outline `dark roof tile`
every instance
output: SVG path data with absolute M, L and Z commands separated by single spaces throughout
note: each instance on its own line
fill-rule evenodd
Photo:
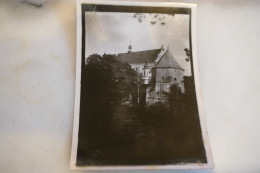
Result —
M 122 62 L 126 62 L 130 64 L 134 64 L 145 63 L 145 60 L 148 63 L 155 63 L 155 59 L 156 60 L 158 55 L 161 51 L 161 49 L 155 49 L 151 50 L 148 50 L 135 52 L 121 53 L 113 57 L 117 60 Z

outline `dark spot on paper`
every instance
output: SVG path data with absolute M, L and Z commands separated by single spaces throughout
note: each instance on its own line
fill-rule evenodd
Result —
M 36 8 L 42 8 L 43 6 L 43 5 L 47 4 L 47 2 L 43 3 L 36 3 L 29 1 L 22 1 L 22 3 L 23 3 Z

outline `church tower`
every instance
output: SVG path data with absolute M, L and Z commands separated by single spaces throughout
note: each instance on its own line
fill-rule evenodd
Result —
M 145 63 L 143 69 L 142 79 L 144 80 L 144 84 L 148 84 L 150 77 L 150 70 L 147 64 L 147 60 L 145 60 Z
M 132 51 L 132 46 L 130 41 L 130 45 L 128 47 L 128 53 L 131 53 Z

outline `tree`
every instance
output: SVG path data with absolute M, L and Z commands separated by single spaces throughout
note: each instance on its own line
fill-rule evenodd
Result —
M 115 60 L 113 56 L 104 54 L 103 56 L 97 55 L 95 54 L 88 57 L 86 61 L 85 72 L 85 76 L 84 80 L 86 81 L 86 89 L 87 95 L 85 96 L 96 99 L 101 100 L 106 104 L 120 104 L 131 97 L 131 102 L 134 103 L 136 98 L 137 84 L 137 73 L 133 70 L 129 64 L 125 63 Z
M 195 91 L 194 80 L 192 76 L 185 76 L 184 79 L 185 92 L 184 99 L 185 106 L 191 108 L 196 108 L 197 104 L 196 99 L 196 93 Z
M 189 62 L 191 57 L 191 53 L 189 49 L 187 48 L 184 49 L 184 50 L 186 53 L 187 58 L 184 59 L 188 62 Z
M 150 20 L 150 24 L 153 25 L 154 25 L 158 24 L 163 26 L 166 25 L 167 21 L 167 20 L 170 16 L 174 16 L 174 14 L 150 14 L 150 15 L 148 18 L 147 15 L 146 14 L 140 13 L 136 13 L 132 16 L 137 19 L 140 24 L 144 19 L 149 18 Z
M 92 144 L 88 143 L 91 146 L 102 145 L 112 139 L 114 126 L 115 122 L 115 114 L 122 106 L 120 105 L 128 99 L 130 105 L 133 105 L 137 103 L 137 87 L 138 83 L 137 78 L 137 73 L 133 70 L 129 64 L 125 63 L 115 60 L 113 56 L 105 54 L 102 56 L 94 54 L 89 56 L 86 60 L 86 64 L 82 70 L 81 89 L 80 121 L 80 128 L 79 136 L 83 135 L 81 141 L 89 141 L 93 142 Z
M 182 106 L 183 102 L 183 93 L 181 91 L 180 85 L 179 87 L 178 84 L 173 84 L 170 88 L 170 89 L 169 93 L 165 93 L 165 94 L 168 99 L 169 108 L 172 114 L 176 115 L 180 115 L 182 113 L 183 105 Z

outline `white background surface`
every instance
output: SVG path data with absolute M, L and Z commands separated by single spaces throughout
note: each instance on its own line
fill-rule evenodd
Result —
M 2 1 L 0 3 L 0 172 L 11 173 L 28 173 L 32 172 L 43 173 L 61 173 L 74 172 L 69 170 L 69 164 L 71 145 L 73 117 L 76 50 L 76 1 L 62 0 L 58 1 L 30 0 L 39 3 L 46 3 L 40 9 L 17 0 L 9 1 Z M 260 172 L 260 102 L 260 22 L 260 1 L 237 1 L 233 0 L 227 1 L 222 0 L 216 1 L 195 1 L 187 0 L 183 2 L 192 2 L 198 4 L 197 15 L 197 43 L 202 95 L 209 136 L 215 164 L 215 170 L 179 171 L 168 170 L 160 171 L 150 171 L 160 173 L 189 173 L 193 172 L 214 173 L 245 173 Z M 108 171 L 112 172 L 132 172 L 136 173 L 149 171 Z

